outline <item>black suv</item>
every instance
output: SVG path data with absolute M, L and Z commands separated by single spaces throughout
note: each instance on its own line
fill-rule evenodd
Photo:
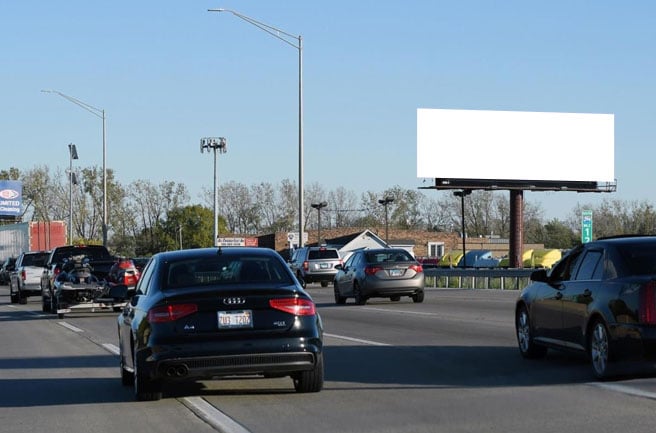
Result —
M 301 283 L 305 287 L 307 283 L 320 282 L 322 287 L 327 287 L 329 283 L 333 281 L 337 271 L 335 266 L 342 263 L 338 250 L 336 248 L 322 247 L 302 247 L 295 251 L 290 262 L 290 267 Z

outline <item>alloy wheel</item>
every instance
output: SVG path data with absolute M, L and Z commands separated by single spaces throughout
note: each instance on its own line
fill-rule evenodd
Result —
M 609 350 L 609 345 L 607 331 L 605 325 L 601 322 L 597 321 L 593 327 L 590 343 L 590 355 L 595 376 L 602 379 L 608 376 Z

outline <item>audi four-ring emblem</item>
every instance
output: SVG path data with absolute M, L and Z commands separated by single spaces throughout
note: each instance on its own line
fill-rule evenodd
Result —
M 223 304 L 228 305 L 241 305 L 246 303 L 246 299 L 241 297 L 231 297 L 229 298 L 224 298 L 223 300 Z

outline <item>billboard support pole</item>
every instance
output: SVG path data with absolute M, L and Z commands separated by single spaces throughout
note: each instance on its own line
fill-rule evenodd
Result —
M 512 268 L 523 268 L 522 258 L 523 250 L 523 190 L 510 190 L 510 225 L 509 266 Z

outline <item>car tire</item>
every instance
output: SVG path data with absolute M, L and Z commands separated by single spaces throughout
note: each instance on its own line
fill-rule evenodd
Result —
M 24 296 L 19 290 L 17 294 L 18 299 L 18 303 L 23 305 L 27 304 L 27 296 Z
M 321 281 L 321 287 L 326 288 L 324 287 L 328 287 L 328 281 Z
M 354 282 L 353 291 L 354 297 L 356 305 L 365 305 L 367 301 L 367 298 L 363 295 L 361 290 L 358 284 Z
M 18 303 L 19 301 L 19 294 L 12 291 L 13 286 L 10 283 L 10 302 L 13 303 Z
M 521 354 L 524 358 L 531 359 L 543 358 L 547 352 L 547 347 L 534 344 L 532 331 L 530 323 L 528 311 L 525 306 L 521 306 L 517 312 L 515 324 L 516 328 L 516 333 L 519 349 Z
M 594 376 L 600 380 L 608 379 L 611 375 L 610 371 L 611 355 L 611 347 L 607 329 L 603 321 L 598 319 L 593 323 L 589 337 L 589 345 L 588 349 L 592 366 Z
M 143 364 L 138 355 L 135 351 L 133 366 L 134 367 L 133 378 L 134 393 L 136 401 L 153 401 L 160 400 L 162 397 L 161 387 L 159 383 L 155 383 L 149 380 L 143 373 Z
M 422 290 L 413 295 L 412 298 L 413 302 L 416 303 L 422 303 L 424 300 L 424 291 Z
M 334 287 L 334 295 L 335 303 L 339 305 L 344 305 L 346 302 L 346 297 L 342 296 L 341 295 L 338 288 L 338 286 L 335 282 Z
M 297 392 L 302 393 L 318 392 L 322 390 L 324 379 L 323 354 L 319 354 L 317 357 L 317 361 L 314 368 L 308 371 L 303 371 L 295 374 L 293 378 L 294 387 Z

